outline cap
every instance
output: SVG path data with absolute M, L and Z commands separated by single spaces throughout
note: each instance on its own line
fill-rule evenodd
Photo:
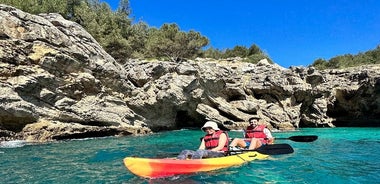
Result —
M 203 130 L 204 128 L 209 127 L 215 130 L 220 130 L 218 127 L 217 123 L 212 121 L 207 121 L 203 126 L 201 129 Z

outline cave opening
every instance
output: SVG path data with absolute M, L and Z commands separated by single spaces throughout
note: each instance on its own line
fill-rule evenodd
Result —
M 204 117 L 197 113 L 193 113 L 193 115 L 190 115 L 189 111 L 179 110 L 176 115 L 175 122 L 177 128 L 180 129 L 184 128 L 189 129 L 197 129 L 203 125 L 202 123 L 206 121 L 205 117 Z
M 352 106 L 344 105 L 349 103 L 345 102 L 347 103 L 340 102 L 338 99 L 333 105 L 328 106 L 327 116 L 328 116 L 334 119 L 331 123 L 337 127 L 380 127 L 380 114 L 376 112 L 377 106 L 372 108 L 367 108 L 363 107 L 359 104 L 351 105 Z
M 350 117 L 348 115 L 348 117 L 341 118 L 343 117 L 336 118 L 336 120 L 332 122 L 336 127 L 380 127 L 380 119 L 378 118 L 358 117 L 360 118 Z

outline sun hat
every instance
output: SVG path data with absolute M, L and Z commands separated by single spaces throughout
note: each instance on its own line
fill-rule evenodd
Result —
M 204 128 L 209 127 L 213 129 L 214 130 L 220 130 L 218 127 L 217 123 L 212 121 L 207 121 L 203 126 L 201 129 L 203 130 Z

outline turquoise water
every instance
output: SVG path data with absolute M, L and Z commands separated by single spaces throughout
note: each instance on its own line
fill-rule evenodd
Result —
M 165 132 L 147 136 L 127 137 L 116 137 L 67 141 L 55 143 L 32 145 L 27 145 L 22 142 L 9 142 L 0 146 L 0 183 L 125 183 L 224 183 L 340 183 L 380 183 L 380 128 L 329 128 L 305 129 L 294 132 L 273 133 L 277 137 L 289 137 L 295 135 L 318 135 L 320 139 L 311 143 L 300 143 L 287 140 L 277 140 L 276 143 L 289 143 L 295 150 L 294 154 L 272 156 L 266 160 L 256 161 L 235 167 L 190 175 L 151 180 L 140 178 L 130 173 L 123 165 L 122 159 L 127 156 L 158 157 L 173 156 L 181 150 L 197 148 L 199 143 L 199 138 L 204 134 L 198 130 L 186 130 Z M 230 132 L 231 137 L 242 136 L 241 132 Z

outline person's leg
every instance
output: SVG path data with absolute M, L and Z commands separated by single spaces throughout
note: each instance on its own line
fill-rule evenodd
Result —
M 230 144 L 229 146 L 231 147 L 235 147 L 238 146 L 244 148 L 246 147 L 246 143 L 245 143 L 244 139 L 235 138 L 234 140 L 233 138 L 233 140 Z
M 224 153 L 223 152 L 219 152 L 207 150 L 198 150 L 192 155 L 191 159 L 196 159 L 209 158 L 220 157 L 224 156 Z
M 222 157 L 226 155 L 222 152 L 210 151 L 209 150 L 207 158 L 209 158 Z
M 234 138 L 231 142 L 229 146 L 231 147 L 235 147 L 236 146 L 238 141 L 239 141 L 239 138 Z
M 207 157 L 208 155 L 208 151 L 206 150 L 196 150 L 192 156 L 191 159 L 202 159 L 203 157 Z
M 183 150 L 177 157 L 177 159 L 182 160 L 184 160 L 193 156 L 196 152 L 197 151 L 189 150 Z
M 260 140 L 261 139 L 253 138 L 252 138 L 249 148 L 251 150 L 255 149 L 261 146 L 262 144 Z

